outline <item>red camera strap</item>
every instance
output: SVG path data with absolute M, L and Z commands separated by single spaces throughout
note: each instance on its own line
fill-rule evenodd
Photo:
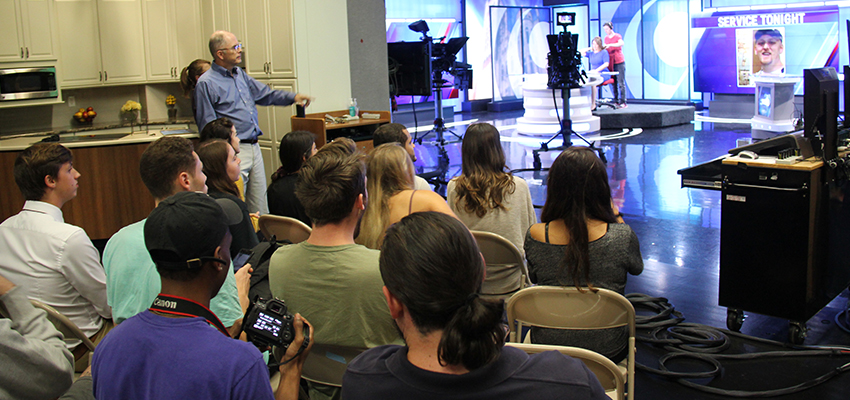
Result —
M 200 317 L 205 319 L 209 324 L 214 326 L 226 336 L 230 337 L 229 333 L 220 320 L 213 312 L 206 307 L 192 300 L 176 296 L 163 294 L 161 292 L 154 300 L 149 310 L 167 314 L 189 317 Z

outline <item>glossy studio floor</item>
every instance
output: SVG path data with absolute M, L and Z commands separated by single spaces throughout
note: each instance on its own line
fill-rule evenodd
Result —
M 677 170 L 712 159 L 735 147 L 737 140 L 750 138 L 750 125 L 744 121 L 733 123 L 701 122 L 697 121 L 667 128 L 644 129 L 639 134 L 601 142 L 608 160 L 608 173 L 613 196 L 629 224 L 639 237 L 645 267 L 642 275 L 629 277 L 626 292 L 667 298 L 676 311 L 681 312 L 686 322 L 726 328 L 726 308 L 718 305 L 718 285 L 720 242 L 720 192 L 682 188 Z M 752 354 L 764 351 L 792 351 L 793 355 L 780 358 L 722 360 L 719 377 L 689 380 L 692 382 L 728 390 L 763 391 L 793 386 L 826 374 L 850 361 L 848 355 L 828 357 L 800 353 L 787 346 L 728 336 L 730 346 L 722 354 Z M 532 168 L 532 153 L 546 137 L 529 137 L 517 133 L 516 119 L 522 116 L 521 112 L 457 114 L 446 121 L 460 135 L 471 122 L 490 122 L 500 130 L 508 166 L 511 170 Z M 850 347 L 850 335 L 835 324 L 835 316 L 847 306 L 849 291 L 845 291 L 808 322 L 809 331 L 804 345 Z M 643 399 L 712 399 L 731 398 L 724 394 L 711 394 L 686 387 L 673 380 L 640 370 L 636 374 L 636 396 Z M 759 338 L 787 343 L 789 321 L 749 312 L 740 332 Z M 850 373 L 843 373 L 818 386 L 793 394 L 779 394 L 778 399 L 847 399 L 850 386 Z M 432 171 L 439 165 L 440 159 L 432 132 L 416 150 L 418 173 Z M 637 362 L 651 368 L 658 368 L 658 358 L 669 351 L 643 341 L 638 341 Z M 542 207 L 545 198 L 545 173 L 522 172 L 517 174 L 529 182 L 535 206 Z M 447 178 L 455 177 L 461 170 L 460 142 L 445 145 L 449 161 Z M 715 368 L 708 364 L 688 359 L 668 362 L 668 368 L 677 371 L 709 371 Z M 419 136 L 430 130 L 431 118 L 419 116 Z M 395 121 L 403 123 L 413 132 L 417 130 L 411 116 L 398 115 Z M 558 152 L 542 154 L 543 168 L 551 165 Z M 650 310 L 638 308 L 638 316 L 652 314 Z M 649 330 L 639 330 L 638 336 L 649 336 Z M 573 137 L 573 145 L 583 145 L 580 139 Z M 618 131 L 601 131 L 605 136 Z M 551 146 L 560 145 L 557 139 Z M 447 132 L 446 139 L 454 138 Z

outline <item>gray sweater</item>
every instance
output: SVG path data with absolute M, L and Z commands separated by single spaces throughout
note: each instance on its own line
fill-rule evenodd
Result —
M 643 262 L 637 237 L 627 224 L 609 223 L 607 233 L 600 238 L 589 243 L 590 283 L 599 288 L 604 288 L 624 294 L 627 274 L 638 275 L 643 271 Z M 565 345 L 586 348 L 602 354 L 616 362 L 622 358 L 626 343 L 627 331 L 618 328 L 598 331 L 572 331 L 552 329 L 532 328 L 532 343 Z M 573 286 L 573 278 L 559 265 L 566 252 L 566 246 L 541 242 L 535 239 L 527 231 L 524 245 L 531 282 L 541 285 L 556 286 Z M 584 287 L 587 283 L 582 276 L 578 280 Z
M 0 319 L 0 365 L 4 366 L 0 371 L 0 399 L 36 399 L 55 398 L 61 395 L 71 386 L 73 377 L 73 357 L 66 347 L 62 336 L 47 319 L 44 311 L 33 307 L 21 289 L 16 286 L 0 298 L 2 304 L 8 312 L 10 319 Z

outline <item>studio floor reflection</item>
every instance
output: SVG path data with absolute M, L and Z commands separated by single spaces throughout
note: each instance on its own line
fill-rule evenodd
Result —
M 629 277 L 626 292 L 667 298 L 677 310 L 683 313 L 686 321 L 726 328 L 726 308 L 718 305 L 721 197 L 719 191 L 682 188 L 678 170 L 711 160 L 738 146 L 738 141 L 750 139 L 750 125 L 746 123 L 713 123 L 696 121 L 688 124 L 658 129 L 645 129 L 633 136 L 623 137 L 615 132 L 601 132 L 602 136 L 621 136 L 616 139 L 598 140 L 595 145 L 604 149 L 613 199 L 624 214 L 624 219 L 638 235 L 645 264 L 644 272 L 639 276 Z M 511 170 L 532 169 L 534 152 L 547 137 L 531 137 L 517 134 L 516 119 L 522 115 L 522 111 L 455 115 L 452 129 L 460 135 L 472 121 L 493 123 L 500 131 L 508 165 Z M 836 327 L 833 317 L 846 307 L 848 293 L 846 289 L 842 294 L 808 322 L 810 330 L 805 343 L 811 345 L 850 345 L 850 335 Z M 787 342 L 788 320 L 748 313 L 741 332 L 757 337 Z M 434 133 L 425 134 L 424 145 L 417 145 L 417 168 L 420 173 L 433 171 L 441 162 L 441 153 L 435 145 L 427 143 L 435 139 Z M 546 172 L 523 171 L 514 173 L 528 181 L 535 206 L 543 206 L 546 193 Z M 461 173 L 460 143 L 450 143 L 444 146 L 448 164 L 446 180 Z M 681 389 L 653 383 L 638 379 L 639 388 L 649 392 L 672 394 Z M 552 151 L 539 155 L 544 168 L 549 166 L 560 152 Z M 692 397 L 693 392 L 680 392 L 689 398 L 723 398 L 711 395 Z M 817 395 L 833 398 L 832 390 L 825 389 Z M 580 138 L 572 137 L 572 145 L 586 145 Z M 413 134 L 417 127 L 407 121 L 399 121 L 408 126 Z M 422 137 L 430 127 L 425 127 L 415 135 Z M 562 145 L 560 139 L 555 139 L 549 147 Z M 445 187 L 437 187 L 438 191 L 445 196 Z M 454 137 L 447 132 L 446 139 L 450 140 Z
M 716 158 L 735 146 L 738 139 L 750 138 L 749 125 L 738 124 L 721 126 L 697 122 L 663 129 L 645 129 L 638 135 L 617 139 L 596 141 L 596 146 L 603 149 L 606 157 L 612 196 L 641 240 L 642 255 L 647 261 L 663 263 L 683 268 L 708 270 L 716 276 L 719 256 L 720 192 L 681 188 L 680 176 L 676 173 L 680 169 Z M 521 117 L 521 112 L 457 115 L 454 120 L 467 122 L 451 128 L 461 134 L 470 121 L 493 123 L 500 131 L 508 165 L 511 170 L 532 169 L 534 152 L 547 137 L 531 137 L 516 133 L 516 118 Z M 431 132 L 424 137 L 424 144 L 417 147 L 417 166 L 420 173 L 434 170 L 441 160 L 435 145 L 426 144 L 436 136 Z M 542 206 L 545 201 L 546 172 L 524 171 L 515 173 L 528 181 L 535 206 Z M 460 143 L 450 143 L 444 147 L 449 160 L 447 180 L 461 173 Z M 550 166 L 560 152 L 552 151 L 539 154 L 544 168 Z M 572 145 L 586 145 L 580 138 L 572 137 Z M 556 138 L 549 147 L 561 146 L 561 140 Z M 444 186 L 437 189 L 444 195 Z

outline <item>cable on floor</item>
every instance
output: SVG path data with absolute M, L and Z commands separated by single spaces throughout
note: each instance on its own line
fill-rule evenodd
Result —
M 811 380 L 790 387 L 760 391 L 748 391 L 723 389 L 692 382 L 687 379 L 697 379 L 714 378 L 720 376 L 722 369 L 721 360 L 748 360 L 774 358 L 825 356 L 850 356 L 850 349 L 839 347 L 811 346 L 797 346 L 694 323 L 685 323 L 682 313 L 675 310 L 666 298 L 656 297 L 636 293 L 625 295 L 636 309 L 648 310 L 655 313 L 636 315 L 636 329 L 649 330 L 649 336 L 637 335 L 636 340 L 658 346 L 670 351 L 658 359 L 659 369 L 636 363 L 636 369 L 673 379 L 684 386 L 711 394 L 740 398 L 771 397 L 790 394 L 802 391 L 823 383 L 836 376 L 850 369 L 850 363 L 845 364 Z M 792 350 L 737 354 L 718 354 L 731 346 L 730 336 L 788 348 Z M 684 358 L 699 361 L 710 366 L 709 370 L 696 372 L 679 372 L 670 370 L 666 364 L 671 360 Z

